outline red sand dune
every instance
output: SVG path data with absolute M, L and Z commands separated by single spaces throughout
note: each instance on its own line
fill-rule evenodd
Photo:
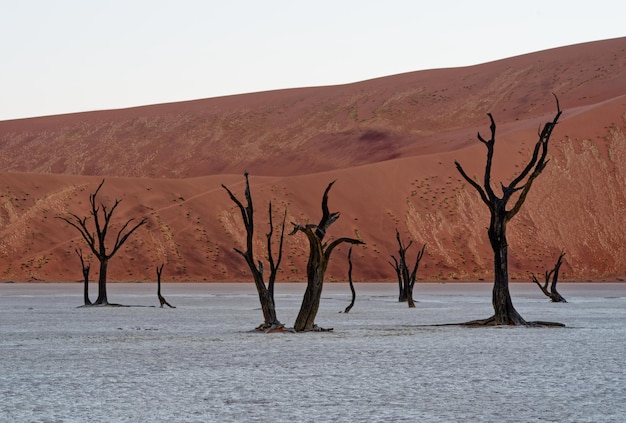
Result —
M 535 184 L 520 214 L 509 224 L 510 268 L 513 280 L 528 280 L 528 272 L 542 273 L 553 266 L 561 249 L 566 251 L 561 280 L 617 280 L 626 275 L 626 85 L 626 37 L 554 49 L 470 67 L 413 72 L 346 85 L 285 90 L 141 107 L 0 122 L 0 161 L 2 206 L 0 210 L 0 280 L 74 281 L 81 279 L 80 264 L 73 250 L 84 245 L 77 232 L 56 217 L 69 211 L 85 214 L 89 195 L 105 176 L 102 200 L 124 199 L 118 209 L 118 224 L 131 217 L 147 216 L 149 223 L 138 231 L 111 261 L 109 279 L 124 281 L 155 281 L 155 267 L 165 261 L 163 280 L 188 281 L 250 280 L 244 261 L 231 248 L 241 247 L 244 235 L 240 216 L 220 184 L 224 183 L 243 196 L 243 170 L 250 171 L 260 254 L 267 225 L 267 202 L 272 199 L 277 216 L 287 207 L 289 222 L 318 222 L 322 191 L 331 180 L 337 180 L 328 201 L 332 211 L 341 211 L 341 218 L 330 228 L 329 237 L 350 236 L 362 238 L 368 245 L 354 249 L 354 280 L 394 280 L 395 274 L 388 261 L 395 248 L 394 230 L 397 226 L 405 238 L 428 244 L 419 274 L 421 280 L 490 280 L 492 261 L 486 233 L 488 214 L 475 191 L 457 173 L 453 161 L 460 161 L 470 176 L 482 176 L 486 149 L 476 138 L 476 131 L 489 135 L 487 112 L 492 112 L 498 126 L 494 181 L 508 181 L 526 164 L 540 125 L 553 117 L 556 108 L 551 92 L 557 93 L 564 113 L 551 141 L 550 162 Z M 305 280 L 307 241 L 302 233 L 287 237 L 280 280 Z M 334 252 L 327 280 L 346 280 L 346 246 Z

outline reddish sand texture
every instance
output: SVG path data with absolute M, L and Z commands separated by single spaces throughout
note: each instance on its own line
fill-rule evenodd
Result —
M 427 249 L 418 274 L 420 280 L 489 280 L 492 276 L 492 255 L 487 239 L 488 211 L 475 191 L 459 175 L 453 163 L 458 160 L 470 176 L 482 179 L 486 148 L 476 138 L 477 131 L 489 137 L 489 111 L 498 123 L 493 188 L 515 176 L 528 161 L 539 127 L 557 112 L 552 92 L 558 95 L 564 113 L 550 143 L 550 162 L 535 183 L 521 212 L 508 225 L 511 280 L 529 280 L 528 272 L 542 273 L 553 266 L 561 250 L 566 252 L 560 280 L 622 280 L 626 268 L 626 37 L 549 50 L 471 67 L 414 72 L 340 86 L 294 89 L 150 106 L 0 122 L 0 281 L 79 281 L 82 274 L 74 248 L 87 249 L 78 233 L 58 218 L 70 212 L 86 215 L 89 195 L 105 177 L 101 198 L 105 205 L 122 198 L 112 230 L 131 217 L 149 219 L 109 263 L 110 281 L 155 281 L 155 266 L 165 263 L 163 281 L 249 281 L 249 270 L 232 247 L 242 247 L 245 235 L 240 215 L 220 185 L 226 184 L 243 199 L 243 171 L 249 170 L 256 213 L 258 258 L 263 260 L 268 200 L 274 204 L 275 224 L 287 208 L 287 223 L 318 223 L 322 193 L 329 181 L 338 180 L 330 193 L 329 208 L 342 216 L 331 228 L 328 239 L 344 236 L 360 238 L 368 244 L 353 251 L 355 281 L 395 280 L 389 261 L 396 248 L 394 234 L 397 227 L 404 238 L 414 240 L 410 258 L 424 242 Z M 286 237 L 280 281 L 302 281 L 306 278 L 307 241 L 302 233 Z M 334 251 L 326 280 L 347 280 L 347 246 Z M 92 257 L 92 280 L 97 278 L 97 264 Z

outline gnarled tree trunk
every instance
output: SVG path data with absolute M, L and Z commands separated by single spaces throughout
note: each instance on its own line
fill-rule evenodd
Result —
M 364 244 L 361 240 L 349 238 L 339 238 L 329 244 L 323 243 L 323 239 L 328 229 L 341 215 L 337 212 L 330 213 L 328 206 L 328 194 L 334 183 L 334 181 L 327 186 L 322 199 L 322 207 L 323 215 L 318 225 L 300 225 L 294 224 L 294 229 L 291 234 L 292 235 L 299 231 L 305 234 L 309 242 L 309 257 L 307 265 L 307 285 L 300 310 L 294 325 L 294 330 L 298 332 L 304 331 L 331 330 L 319 328 L 315 323 L 315 318 L 318 311 L 323 287 L 324 277 L 332 251 L 341 243 Z
M 498 325 L 526 325 L 526 321 L 522 318 L 514 307 L 510 296 L 508 270 L 508 246 L 506 238 L 506 222 L 504 210 L 504 203 L 498 203 L 503 205 L 501 210 L 496 209 L 492 216 L 492 220 L 488 232 L 491 247 L 494 253 L 494 286 L 492 294 L 492 304 L 494 308 L 493 324 Z
M 103 257 L 99 262 L 99 267 L 98 290 L 98 296 L 94 304 L 103 305 L 108 303 L 106 283 L 107 279 L 108 262 L 109 258 Z

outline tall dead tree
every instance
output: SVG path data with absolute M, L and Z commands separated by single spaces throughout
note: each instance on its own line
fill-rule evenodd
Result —
M 248 172 L 244 173 L 246 187 L 245 190 L 246 206 L 235 196 L 229 188 L 222 184 L 222 186 L 227 192 L 232 200 L 240 210 L 246 232 L 246 247 L 245 251 L 235 248 L 234 250 L 243 257 L 251 271 L 258 294 L 265 322 L 255 329 L 267 332 L 283 328 L 284 324 L 279 321 L 277 317 L 274 298 L 274 288 L 277 274 L 282 257 L 285 224 L 287 212 L 284 213 L 280 232 L 278 253 L 275 261 L 272 249 L 272 240 L 274 231 L 272 213 L 272 205 L 270 201 L 268 209 L 269 219 L 269 231 L 266 235 L 267 259 L 270 268 L 270 272 L 267 284 L 264 279 L 264 266 L 261 260 L 255 260 L 254 247 L 254 210 L 249 183 Z
M 352 246 L 351 246 L 348 253 L 347 257 L 349 265 L 348 271 L 348 275 L 349 285 L 351 292 L 351 301 L 349 305 L 345 308 L 344 313 L 349 313 L 349 312 L 354 305 L 355 301 L 356 294 L 352 277 L 352 273 L 353 267 L 351 258 L 352 252 Z
M 343 243 L 358 244 L 365 244 L 359 240 L 345 237 L 334 240 L 330 244 L 323 242 L 327 230 L 340 216 L 339 212 L 330 212 L 328 206 L 328 194 L 335 181 L 329 184 L 324 192 L 322 200 L 322 218 L 317 225 L 311 224 L 303 225 L 295 224 L 291 236 L 298 232 L 303 232 L 309 241 L 309 256 L 307 266 L 307 285 L 300 310 L 293 328 L 296 332 L 307 331 L 324 330 L 315 325 L 315 318 L 319 307 L 325 274 L 332 251 L 339 245 Z
M 97 196 L 105 181 L 103 179 L 93 194 L 89 196 L 90 211 L 88 216 L 82 217 L 69 212 L 69 217 L 58 217 L 77 230 L 81 235 L 99 262 L 98 295 L 95 305 L 104 305 L 108 304 L 106 284 L 107 280 L 107 272 L 109 260 L 117 253 L 120 248 L 136 230 L 148 221 L 144 218 L 134 224 L 134 217 L 126 221 L 117 232 L 112 248 L 108 249 L 105 244 L 112 220 L 113 215 L 122 200 L 115 199 L 113 206 L 109 208 L 105 205 L 97 202 Z M 93 223 L 93 230 L 88 227 L 91 220 Z
M 545 282 L 543 285 L 540 283 L 535 275 L 531 273 L 531 277 L 533 282 L 537 284 L 544 294 L 551 299 L 552 302 L 561 302 L 565 303 L 567 302 L 564 297 L 562 297 L 560 293 L 559 294 L 556 287 L 558 279 L 559 270 L 562 264 L 562 260 L 566 252 L 561 252 L 553 269 L 545 272 Z M 550 278 L 551 280 L 550 290 L 548 290 L 548 285 L 550 282 Z
M 396 272 L 399 285 L 399 302 L 408 302 L 408 308 L 414 308 L 415 306 L 413 295 L 413 289 L 415 284 L 417 272 L 420 263 L 423 256 L 426 244 L 423 245 L 422 249 L 418 252 L 415 263 L 412 270 L 410 272 L 407 262 L 406 253 L 414 241 L 410 241 L 405 247 L 396 228 L 396 239 L 399 246 L 398 257 L 391 255 L 393 262 L 389 262 Z
M 492 187 L 491 175 L 496 131 L 496 126 L 493 116 L 489 112 L 491 137 L 487 140 L 478 133 L 477 137 L 487 148 L 487 155 L 483 182 L 482 186 L 467 175 L 459 162 L 455 161 L 456 168 L 463 177 L 478 193 L 490 212 L 490 223 L 488 229 L 488 236 L 494 255 L 494 285 L 492 295 L 492 302 L 494 309 L 494 315 L 487 319 L 468 322 L 468 324 L 485 325 L 507 325 L 552 324 L 547 322 L 526 322 L 513 306 L 509 290 L 508 261 L 508 245 L 506 235 L 507 224 L 520 210 L 535 179 L 541 174 L 547 163 L 546 159 L 550 138 L 561 114 L 558 99 L 555 94 L 557 112 L 552 121 L 548 122 L 540 129 L 531 159 L 518 176 L 507 185 L 501 183 L 502 197 L 497 196 Z M 508 204 L 512 200 L 514 205 L 507 209 Z
M 157 266 L 156 268 L 157 278 L 157 296 L 159 300 L 160 304 L 160 308 L 161 308 L 165 305 L 166 305 L 171 308 L 177 308 L 168 303 L 162 295 L 161 292 L 161 281 L 162 271 L 164 266 L 164 262 L 161 266 Z
M 82 250 L 79 248 L 74 250 L 80 259 L 83 277 L 84 283 L 84 305 L 88 306 L 92 304 L 89 297 L 89 288 L 88 284 L 89 282 L 90 264 L 85 262 L 83 257 Z

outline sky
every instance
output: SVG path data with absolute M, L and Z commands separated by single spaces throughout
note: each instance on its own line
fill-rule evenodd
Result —
M 555 47 L 625 36 L 626 2 L 611 0 L 582 1 L 578 0 L 529 0 L 513 2 L 498 0 L 380 0 L 319 0 L 315 1 L 279 0 L 107 0 L 0 0 L 0 120 L 138 106 L 287 88 L 343 84 L 419 70 L 473 65 Z

